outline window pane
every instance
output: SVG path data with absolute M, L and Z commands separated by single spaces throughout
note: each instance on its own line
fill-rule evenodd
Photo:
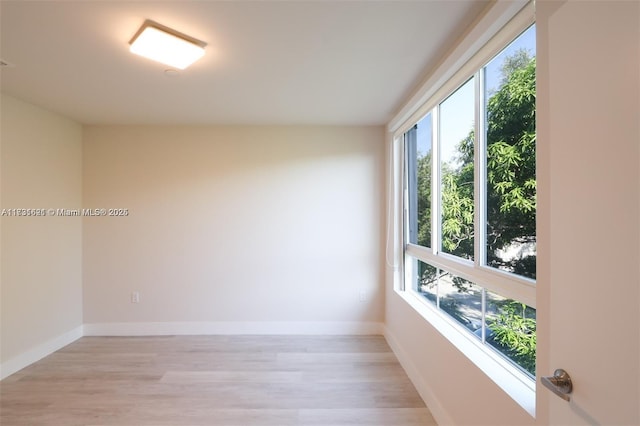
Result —
M 480 337 L 482 322 L 482 288 L 466 280 L 448 273 L 442 273 L 438 281 L 439 307 L 448 314 L 471 331 L 478 337 Z
M 408 222 L 405 229 L 409 243 L 417 244 L 418 227 L 417 184 L 417 124 L 404 134 L 406 172 L 406 180 L 408 196 L 407 205 Z
M 468 259 L 473 259 L 474 247 L 474 119 L 475 110 L 474 89 L 474 79 L 471 79 L 439 105 L 440 172 L 441 176 L 441 225 L 442 229 L 441 244 L 441 251 Z
M 430 113 L 405 134 L 405 148 L 407 155 L 407 163 L 409 202 L 408 210 L 409 214 L 409 242 L 426 247 L 431 247 L 431 219 L 432 159 L 432 117 Z
M 484 67 L 487 152 L 486 163 L 487 167 L 486 194 L 487 199 L 486 224 L 486 264 L 490 266 L 526 277 L 536 279 L 536 177 L 535 173 L 536 139 L 535 111 L 536 93 L 535 27 L 531 27 Z
M 438 278 L 439 270 L 432 266 L 419 260 L 415 260 L 417 266 L 415 269 L 417 273 L 415 290 L 435 305 L 437 304 Z
M 531 375 L 535 377 L 536 347 L 536 310 L 522 303 L 510 299 L 506 299 L 493 293 L 487 291 L 486 326 L 486 342 L 500 352 L 506 357 Z
M 431 171 L 432 165 L 432 118 L 430 113 L 417 124 L 417 203 L 418 223 L 417 244 L 427 247 L 431 247 L 431 195 L 432 183 L 431 179 L 432 175 Z

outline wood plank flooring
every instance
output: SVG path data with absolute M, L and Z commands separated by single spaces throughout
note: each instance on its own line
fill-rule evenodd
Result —
M 40 425 L 67 426 L 79 425 L 236 426 L 427 426 L 436 423 L 382 336 L 163 336 L 159 337 L 85 337 L 0 382 L 0 426 Z

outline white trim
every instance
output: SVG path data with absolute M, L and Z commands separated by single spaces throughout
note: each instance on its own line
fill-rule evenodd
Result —
M 384 326 L 384 336 L 393 352 L 409 378 L 423 400 L 436 421 L 437 424 L 444 425 L 451 425 L 455 424 L 451 416 L 447 413 L 442 404 L 432 389 L 420 374 L 418 369 L 411 359 L 400 345 L 398 341 L 388 328 Z
M 383 325 L 378 322 L 248 322 L 238 321 L 240 322 L 142 322 L 120 323 L 93 323 L 84 325 L 84 336 L 143 336 L 168 335 L 297 335 L 382 335 Z
M 388 171 L 390 179 L 393 179 L 393 192 L 387 195 L 394 198 L 390 201 L 394 206 L 393 215 L 386 219 L 393 223 L 394 233 L 392 240 L 393 246 L 393 253 L 396 265 L 393 270 L 393 278 L 394 288 L 400 290 L 404 290 L 404 279 L 400 278 L 404 272 L 403 262 L 404 252 L 405 214 L 404 210 L 405 202 L 404 179 L 405 174 L 404 149 L 403 136 L 399 138 L 389 134 L 390 153 L 393 157 L 392 168 Z
M 442 232 L 440 216 L 441 194 L 441 176 L 439 164 L 440 164 L 440 111 L 439 107 L 434 107 L 432 111 L 432 132 L 431 147 L 432 151 L 431 172 L 431 184 L 432 204 L 431 225 L 432 233 L 430 245 L 430 253 L 436 253 L 441 251 L 441 238 Z
M 461 277 L 502 296 L 522 302 L 531 307 L 536 308 L 536 286 L 534 281 L 486 266 L 475 266 L 471 261 L 444 254 L 432 254 L 431 249 L 411 244 L 407 244 L 405 251 L 409 255 L 415 258 L 431 265 L 445 270 Z
M 32 348 L 23 353 L 0 364 L 0 381 L 9 376 L 30 365 L 75 341 L 83 336 L 83 326 L 79 326 L 71 330 Z
M 486 217 L 486 152 L 485 103 L 485 73 L 482 67 L 475 73 L 475 103 L 474 132 L 474 240 L 474 263 L 476 267 L 480 267 L 486 260 L 486 226 L 484 226 Z

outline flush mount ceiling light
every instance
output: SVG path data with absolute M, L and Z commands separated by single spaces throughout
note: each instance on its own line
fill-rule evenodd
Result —
M 162 25 L 150 20 L 146 20 L 138 31 L 130 41 L 130 50 L 131 52 L 181 70 L 186 68 L 204 55 L 206 43 Z

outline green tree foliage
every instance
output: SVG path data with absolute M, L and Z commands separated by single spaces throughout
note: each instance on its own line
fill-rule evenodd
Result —
M 500 85 L 507 83 L 512 73 L 529 65 L 531 58 L 527 49 L 521 48 L 509 56 L 505 58 L 501 66 L 501 74 L 502 76 Z
M 473 134 L 460 143 L 458 149 L 461 155 L 462 164 L 459 168 L 453 169 L 446 163 L 441 166 L 442 182 L 442 249 L 447 252 L 465 258 L 471 258 L 474 251 L 474 173 L 473 150 Z M 467 144 L 471 146 L 470 162 L 463 151 Z
M 498 250 L 517 245 L 536 244 L 536 174 L 535 154 L 536 136 L 535 117 L 536 88 L 535 84 L 536 60 L 529 57 L 526 51 L 521 50 L 506 59 L 502 66 L 503 83 L 499 90 L 488 99 L 487 108 L 487 264 L 531 278 L 536 278 L 536 256 L 530 254 L 505 261 L 497 255 Z M 489 329 L 493 332 L 491 343 L 531 374 L 535 376 L 536 340 L 536 325 L 535 314 L 523 304 L 510 300 L 501 305 L 497 317 L 489 321 Z
M 536 337 L 536 320 L 532 313 L 527 314 L 527 310 L 532 310 L 523 304 L 512 300 L 508 300 L 500 304 L 498 315 L 494 318 L 488 320 L 489 329 L 493 334 L 486 340 L 531 374 L 535 376 L 535 362 L 537 338 Z
M 532 278 L 536 277 L 536 256 L 526 250 L 519 256 L 509 259 L 500 256 L 500 250 L 535 246 L 536 239 L 535 110 L 536 92 L 535 81 L 536 59 L 530 57 L 526 50 L 520 50 L 505 59 L 501 67 L 502 77 L 498 90 L 491 94 L 487 102 L 487 175 L 486 188 L 487 200 L 487 265 Z M 455 165 L 441 164 L 442 228 L 442 247 L 444 251 L 465 258 L 474 252 L 474 130 L 458 144 Z M 524 305 L 510 300 L 497 307 L 498 315 L 488 322 L 492 334 L 490 343 L 531 373 L 535 374 L 536 323 L 533 313 L 526 317 Z M 431 154 L 418 160 L 418 198 L 423 207 L 430 207 L 431 193 Z M 423 208 L 419 217 L 418 244 L 430 247 L 431 208 Z M 435 267 L 421 269 L 420 284 L 433 287 L 438 278 Z M 453 280 L 459 292 L 468 292 L 463 279 Z
M 497 251 L 513 245 L 520 245 L 536 243 L 536 204 L 535 149 L 536 142 L 535 123 L 535 103 L 536 95 L 535 78 L 536 60 L 532 57 L 525 62 L 521 53 L 516 53 L 518 60 L 514 62 L 509 56 L 504 63 L 510 64 L 506 69 L 504 65 L 502 69 L 510 72 L 501 88 L 489 98 L 487 106 L 488 119 L 487 136 L 487 264 L 497 267 L 531 278 L 535 278 L 536 264 L 535 255 L 529 255 L 506 261 L 496 255 Z M 520 64 L 520 68 L 512 69 L 514 63 Z
M 535 225 L 536 203 L 535 152 L 536 137 L 535 128 L 535 58 L 530 58 L 525 51 L 518 51 L 512 56 L 507 57 L 502 67 L 504 83 L 487 101 L 487 264 L 535 279 L 536 264 L 534 255 L 527 255 L 508 260 L 501 259 L 497 252 L 517 245 L 534 244 L 536 240 Z M 472 130 L 457 146 L 457 166 L 442 163 L 442 247 L 444 251 L 468 259 L 473 252 L 474 226 L 474 131 Z M 425 246 L 431 246 L 431 153 L 418 160 L 418 244 Z
M 427 247 L 431 247 L 431 194 L 432 190 L 431 183 L 431 177 L 432 159 L 431 150 L 428 153 L 418 158 L 417 163 L 417 171 L 418 177 L 417 194 L 418 210 L 419 214 L 418 219 L 418 244 Z

